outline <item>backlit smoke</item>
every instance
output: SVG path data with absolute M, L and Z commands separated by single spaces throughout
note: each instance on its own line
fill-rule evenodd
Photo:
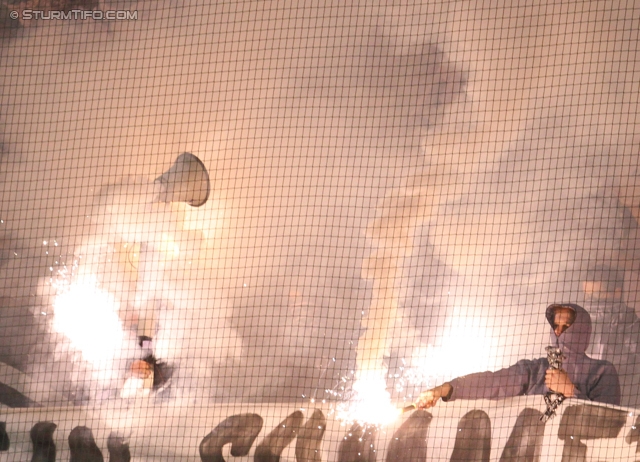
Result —
M 518 5 L 490 19 L 482 7 L 446 9 L 435 23 L 447 23 L 445 51 L 452 61 L 468 69 L 468 82 L 463 96 L 445 108 L 443 117 L 423 141 L 424 164 L 399 187 L 390 191 L 367 230 L 376 250 L 363 266 L 363 276 L 374 279 L 374 295 L 366 324 L 371 331 L 363 335 L 357 352 L 361 367 L 385 370 L 383 359 L 394 345 L 415 365 L 418 376 L 443 379 L 470 369 L 467 359 L 487 348 L 480 331 L 472 332 L 473 343 L 461 340 L 470 328 L 454 308 L 462 297 L 468 302 L 470 317 L 495 324 L 492 332 L 506 349 L 491 345 L 484 360 L 478 361 L 477 370 L 508 365 L 517 357 L 541 356 L 540 339 L 547 334 L 541 314 L 547 304 L 560 299 L 581 302 L 585 299 L 578 285 L 586 270 L 600 265 L 624 269 L 637 278 L 638 143 L 637 134 L 638 90 L 632 82 L 637 74 L 637 51 L 629 52 L 625 20 L 634 8 L 633 3 L 620 2 L 607 18 L 585 4 L 575 4 L 569 11 L 556 4 L 530 5 L 527 13 Z M 421 320 L 437 313 L 440 306 L 449 307 L 450 327 L 443 330 L 424 325 Z M 398 333 L 417 326 L 424 345 L 419 348 L 390 334 L 395 323 Z M 417 258 L 419 244 L 428 248 L 428 257 Z M 399 307 L 405 307 L 403 315 L 420 317 L 400 319 Z M 528 21 L 523 18 L 546 18 L 544 22 Z
M 474 314 L 477 310 L 468 308 L 454 307 L 447 319 L 441 334 L 433 344 L 422 345 L 414 349 L 411 355 L 411 364 L 404 377 L 408 385 L 416 385 L 435 386 L 453 378 L 480 371 L 495 368 L 495 358 L 501 349 L 489 324 L 492 320 Z
M 174 390 L 228 400 L 292 400 L 332 386 L 355 368 L 353 390 L 386 403 L 394 360 L 406 359 L 405 374 L 435 381 L 470 370 L 469 355 L 480 368 L 492 368 L 542 354 L 547 331 L 539 316 L 549 301 L 583 301 L 582 275 L 599 265 L 624 272 L 624 302 L 634 304 L 640 265 L 637 231 L 640 203 L 638 179 L 638 11 L 633 2 L 618 2 L 609 9 L 592 2 L 515 4 L 502 9 L 476 2 L 428 2 L 412 5 L 363 5 L 348 2 L 284 9 L 271 2 L 198 5 L 139 2 L 139 22 L 42 21 L 2 42 L 0 136 L 0 297 L 7 314 L 0 324 L 1 358 L 64 388 L 81 381 L 89 360 L 68 350 L 60 355 L 58 331 L 51 331 L 56 294 L 43 289 L 54 272 L 81 256 L 74 274 L 81 288 L 93 275 L 96 285 L 81 290 L 116 310 L 124 331 L 111 386 L 124 379 L 128 363 L 139 355 L 134 327 L 147 309 L 155 312 L 157 353 L 175 366 Z M 186 150 L 199 156 L 211 171 L 214 201 L 195 211 L 183 205 L 152 204 L 155 191 L 149 183 Z

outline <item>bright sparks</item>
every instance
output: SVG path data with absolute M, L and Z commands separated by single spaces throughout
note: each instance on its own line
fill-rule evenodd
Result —
M 95 365 L 100 365 L 113 359 L 116 351 L 120 349 L 124 335 L 120 321 L 117 314 L 118 304 L 112 295 L 98 288 L 96 277 L 88 277 L 76 281 L 66 286 L 58 287 L 59 292 L 53 305 L 54 311 L 53 328 L 67 337 L 73 347 L 81 352 L 84 359 Z
M 400 415 L 401 411 L 392 405 L 390 395 L 386 389 L 386 381 L 383 374 L 376 371 L 364 371 L 358 373 L 358 377 L 352 387 L 353 394 L 350 401 L 337 406 L 337 418 L 347 424 L 357 423 L 363 426 L 369 425 L 376 426 L 383 426 L 388 425 L 395 421 Z

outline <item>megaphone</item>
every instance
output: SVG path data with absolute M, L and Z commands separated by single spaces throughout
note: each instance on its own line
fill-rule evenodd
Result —
M 210 183 L 208 171 L 202 161 L 197 157 L 191 153 L 185 152 L 178 157 L 170 169 L 154 180 L 154 183 L 161 185 L 162 189 L 158 198 L 158 202 L 185 202 L 194 207 L 198 207 L 204 204 L 208 199 L 210 192 Z

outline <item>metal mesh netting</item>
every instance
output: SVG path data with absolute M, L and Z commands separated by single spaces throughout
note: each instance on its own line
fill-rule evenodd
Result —
M 384 2 L 128 2 L 80 0 L 0 0 L 0 460 L 55 460 L 103 460 L 127 460 L 127 450 L 138 460 L 231 460 L 235 458 L 357 461 L 390 460 L 633 460 L 638 442 L 634 410 L 640 407 L 640 319 L 640 263 L 637 112 L 639 6 L 634 2 Z M 447 403 L 402 414 L 397 410 L 417 401 L 419 393 L 446 383 L 454 384 Z M 555 417 L 539 425 L 549 390 L 566 392 Z M 548 378 L 545 346 L 564 349 L 558 377 Z M 549 304 L 574 305 L 566 333 L 551 332 L 561 321 Z

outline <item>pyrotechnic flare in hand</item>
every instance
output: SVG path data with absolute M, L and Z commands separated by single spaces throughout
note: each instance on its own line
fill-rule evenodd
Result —
M 452 386 L 448 383 L 444 383 L 444 384 L 426 391 L 422 392 L 418 398 L 415 404 L 417 408 L 422 409 L 427 409 L 435 406 L 437 402 L 440 398 L 445 398 L 449 397 L 452 391 Z
M 548 408 L 545 418 L 550 418 L 565 398 L 575 398 L 616 405 L 620 405 L 620 388 L 618 375 L 613 364 L 604 360 L 595 360 L 586 355 L 586 351 L 589 344 L 592 327 L 589 313 L 579 305 L 571 304 L 550 304 L 545 311 L 545 317 L 551 328 L 550 335 L 550 343 L 554 346 L 546 347 L 547 358 L 523 359 L 508 367 L 494 371 L 479 372 L 456 378 L 438 387 L 426 391 L 421 394 L 414 405 L 405 407 L 402 411 L 407 412 L 414 408 L 426 409 L 435 406 L 440 398 L 446 402 L 461 399 L 498 399 L 526 395 L 544 395 Z

